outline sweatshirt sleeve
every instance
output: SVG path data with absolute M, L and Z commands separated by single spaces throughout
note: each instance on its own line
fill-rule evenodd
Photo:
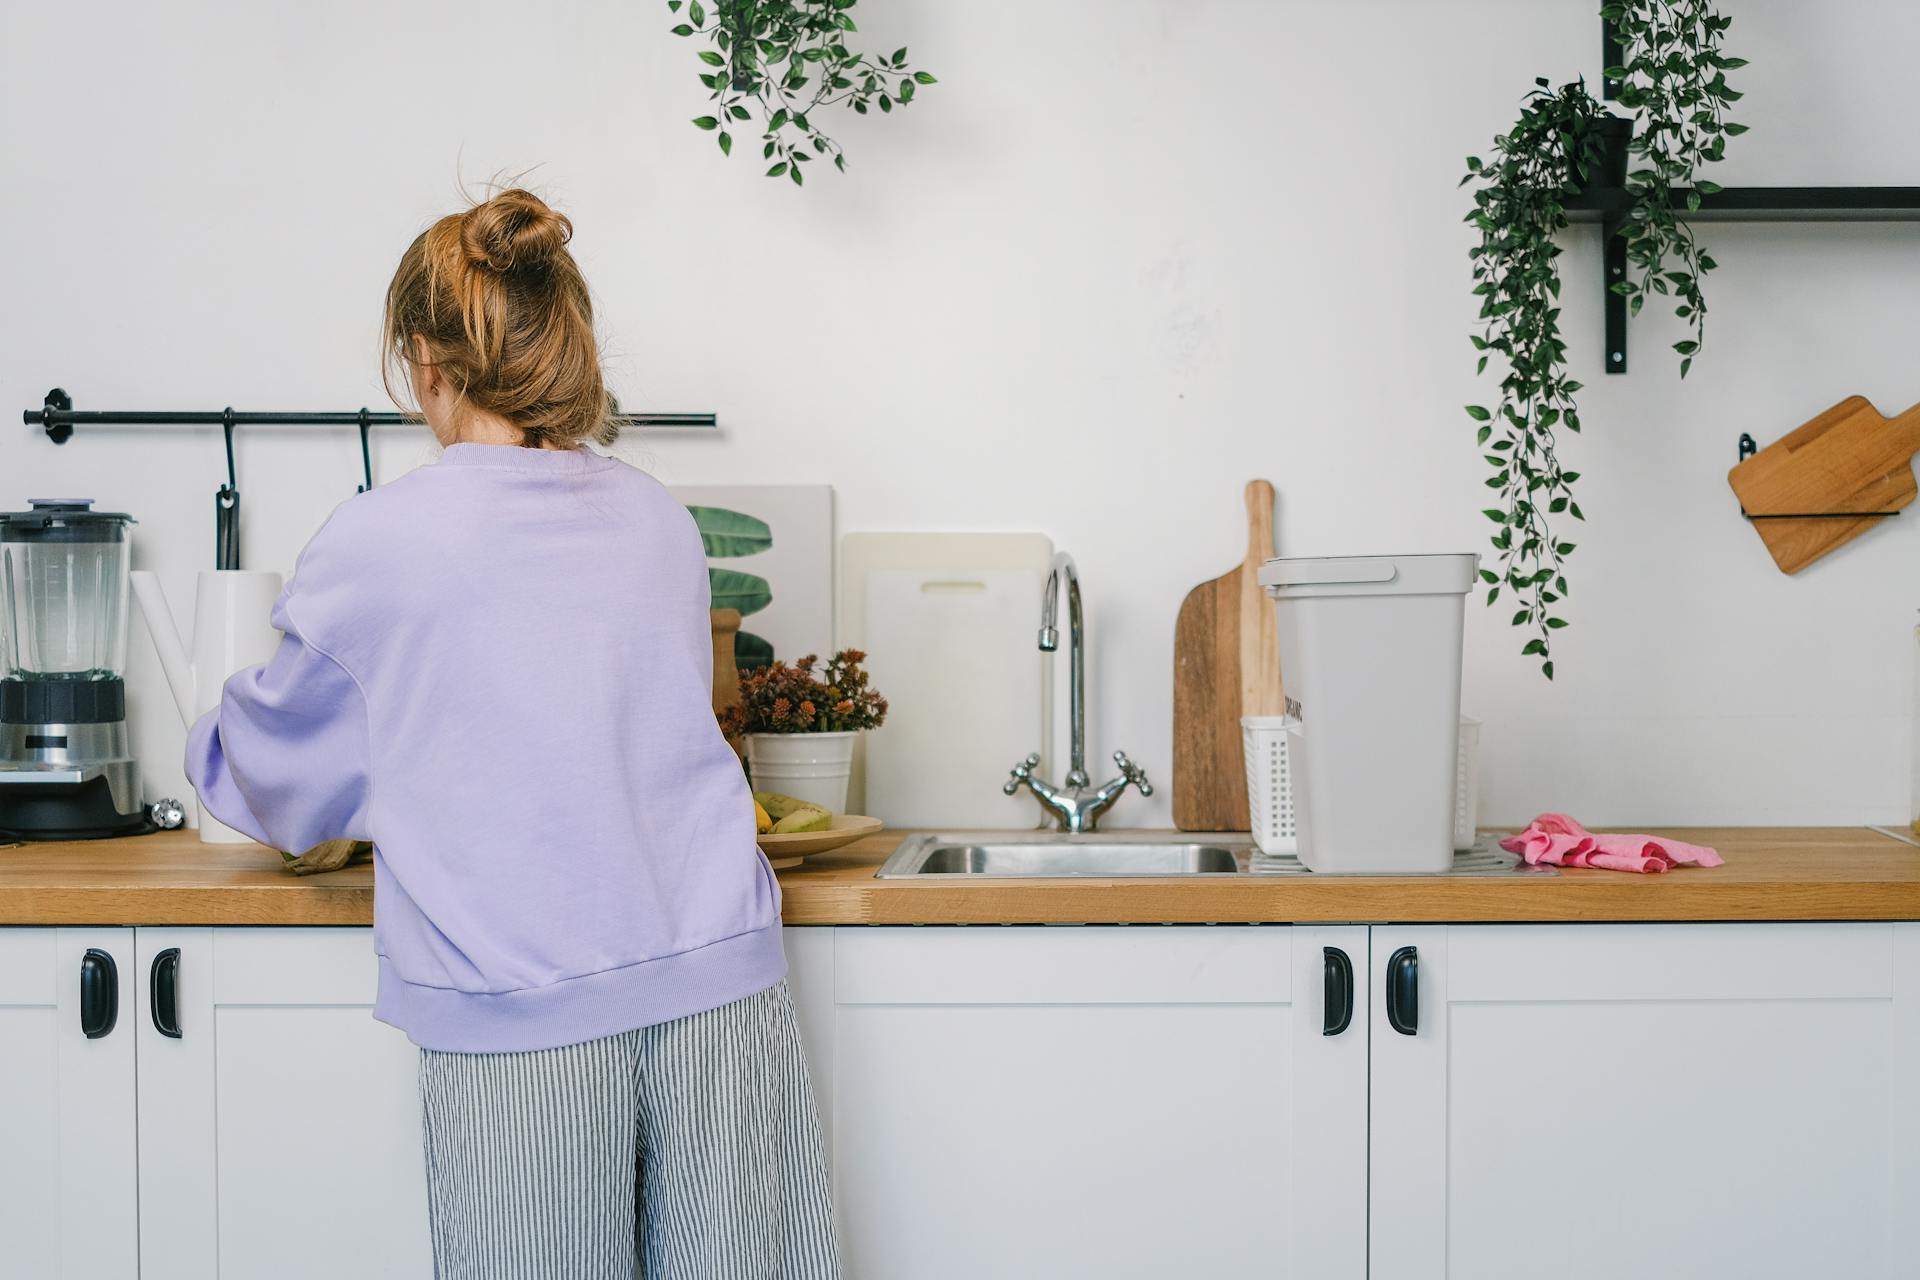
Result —
M 273 621 L 285 636 L 270 662 L 238 672 L 225 683 L 220 704 L 195 723 L 188 737 L 186 773 L 209 812 L 236 829 L 271 847 L 297 854 L 331 838 L 369 839 L 370 746 L 367 710 L 361 688 L 346 669 L 305 637 L 293 617 L 291 588 L 276 604 Z

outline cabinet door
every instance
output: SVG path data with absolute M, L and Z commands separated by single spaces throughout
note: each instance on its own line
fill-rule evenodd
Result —
M 417 1052 L 401 1032 L 371 1019 L 376 963 L 368 929 L 151 929 L 138 929 L 140 982 L 150 984 L 162 953 L 177 951 L 178 1039 L 159 1032 L 149 991 L 137 1009 L 140 1043 L 141 1280 L 296 1280 L 301 1277 L 416 1278 L 431 1272 L 417 1089 Z
M 1025 1277 L 1308 1276 L 1333 1280 L 1365 1275 L 1365 982 L 1359 980 L 1353 1021 L 1340 1036 L 1323 1036 L 1324 947 L 1342 947 L 1362 980 L 1366 969 L 1364 928 L 1138 927 L 841 928 L 833 934 L 835 1003 L 829 1087 L 836 1181 L 849 1273 L 859 1280 Z
M 133 932 L 123 928 L 0 928 L 0 1275 L 70 1280 L 133 1280 L 138 1271 L 134 1037 L 132 1031 Z M 116 1006 L 111 1030 L 91 1039 L 83 1029 L 83 967 L 92 971 L 87 981 Z
M 1910 1276 L 1920 1249 L 1920 1118 L 1913 1079 L 1920 1042 L 1920 936 L 1913 925 L 1847 924 L 1461 926 L 1374 929 L 1376 1003 L 1372 1065 L 1372 1272 L 1376 1280 L 1664 1277 Z M 1387 993 L 1401 949 L 1412 948 L 1418 1022 L 1409 1036 L 1388 1025 Z

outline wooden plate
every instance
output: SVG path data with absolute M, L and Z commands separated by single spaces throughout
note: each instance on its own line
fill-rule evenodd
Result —
M 881 819 L 858 815 L 836 815 L 828 830 L 802 833 L 759 835 L 756 841 L 773 868 L 777 870 L 799 865 L 807 856 L 828 851 L 881 831 L 884 825 Z

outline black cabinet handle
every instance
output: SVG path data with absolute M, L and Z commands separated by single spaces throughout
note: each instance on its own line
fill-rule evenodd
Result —
M 1351 959 L 1342 949 L 1326 946 L 1323 950 L 1324 975 L 1323 1036 L 1336 1036 L 1345 1031 L 1350 1024 L 1353 1010 L 1353 979 Z
M 83 1032 L 88 1039 L 103 1038 L 113 1030 L 117 1019 L 118 993 L 117 967 L 111 953 L 95 948 L 89 948 L 82 957 L 80 972 L 80 1019 Z
M 181 1037 L 178 1009 L 178 976 L 180 953 L 179 948 L 168 948 L 155 955 L 150 972 L 150 1009 L 154 1028 L 163 1036 L 176 1039 Z
M 1386 997 L 1388 1021 L 1393 1030 L 1401 1034 L 1411 1036 L 1416 1035 L 1418 1030 L 1418 952 L 1415 946 L 1404 946 L 1395 951 L 1389 960 L 1386 975 Z

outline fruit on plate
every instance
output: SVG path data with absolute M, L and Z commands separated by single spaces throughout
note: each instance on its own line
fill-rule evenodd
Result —
M 756 798 L 754 806 L 757 834 L 767 834 L 771 832 L 774 824 L 773 819 Z
M 795 809 L 774 823 L 772 834 L 796 834 L 829 830 L 832 824 L 831 812 L 816 806 L 807 805 Z
M 819 805 L 787 794 L 769 791 L 753 791 L 753 798 L 776 822 L 798 809 L 820 809 Z
M 824 831 L 832 827 L 832 814 L 822 806 L 782 793 L 756 790 L 753 794 L 757 815 L 766 814 L 767 823 L 759 827 L 759 834 L 794 834 Z

